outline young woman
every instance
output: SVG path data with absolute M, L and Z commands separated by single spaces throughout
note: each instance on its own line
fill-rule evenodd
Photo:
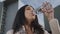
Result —
M 18 10 L 18 11 L 16 15 L 12 29 L 7 32 L 7 34 L 50 34 L 45 30 L 44 30 L 38 22 L 37 15 L 33 14 L 34 8 L 32 6 L 26 5 L 22 7 Z M 47 16 L 49 22 L 51 19 L 54 19 L 54 12 L 52 8 L 48 10 L 45 9 L 47 8 L 42 8 L 42 12 L 46 15 L 44 16 Z M 51 11 L 51 9 L 52 9 L 52 10 Z M 48 12 L 47 13 L 47 11 L 48 11 Z

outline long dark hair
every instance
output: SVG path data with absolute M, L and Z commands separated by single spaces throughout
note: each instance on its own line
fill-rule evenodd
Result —
M 25 21 L 26 19 L 24 14 L 25 10 L 26 7 L 30 5 L 26 5 L 22 7 L 18 10 L 18 11 L 15 18 L 12 29 L 13 29 L 13 33 L 14 33 L 18 31 L 19 31 L 20 27 L 21 29 L 22 27 L 25 23 Z M 41 26 L 38 22 L 37 16 L 36 15 L 36 19 L 32 22 L 31 27 L 35 28 L 33 29 L 39 32 L 39 34 L 44 34 L 44 32 Z

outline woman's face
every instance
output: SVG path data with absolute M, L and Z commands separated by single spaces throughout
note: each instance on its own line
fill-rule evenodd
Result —
M 34 10 L 31 6 L 27 6 L 25 9 L 25 17 L 29 20 L 34 20 L 35 19 L 35 15 L 33 14 L 33 10 Z

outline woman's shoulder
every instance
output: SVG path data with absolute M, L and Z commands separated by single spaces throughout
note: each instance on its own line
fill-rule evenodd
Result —
M 48 31 L 44 30 L 44 34 L 49 34 Z
M 11 29 L 7 31 L 6 34 L 13 34 L 13 29 Z

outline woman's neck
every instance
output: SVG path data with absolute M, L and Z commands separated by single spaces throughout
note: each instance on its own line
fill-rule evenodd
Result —
M 25 25 L 30 26 L 31 26 L 32 20 L 27 20 L 25 24 Z
M 28 34 L 33 34 L 33 33 L 32 29 L 31 24 L 25 24 L 24 27 L 25 25 L 25 29 L 27 33 Z
M 24 26 L 25 26 L 25 27 L 27 34 L 33 34 L 33 31 L 31 26 L 32 20 L 27 20 Z

